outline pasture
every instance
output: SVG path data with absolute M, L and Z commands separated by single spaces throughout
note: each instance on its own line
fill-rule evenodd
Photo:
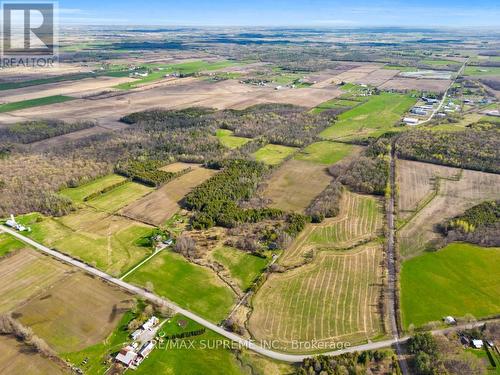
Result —
M 265 258 L 261 258 L 244 251 L 229 247 L 222 247 L 214 250 L 212 254 L 213 258 L 219 263 L 223 265 L 229 272 L 230 276 L 236 281 L 242 290 L 245 290 L 250 287 L 257 277 L 263 272 L 267 265 L 269 260 Z
M 416 103 L 416 99 L 406 95 L 391 93 L 380 93 L 382 94 L 372 96 L 364 103 L 354 108 L 339 115 L 336 123 L 322 132 L 320 136 L 326 139 L 342 139 L 365 138 L 369 136 L 378 136 L 391 129 L 401 121 L 403 115 L 408 111 L 410 107 Z
M 185 308 L 197 313 L 213 322 L 219 322 L 224 319 L 229 312 L 234 302 L 235 297 L 231 289 L 218 278 L 210 269 L 190 263 L 183 256 L 164 249 L 164 251 L 130 275 L 126 277 L 126 281 L 139 285 L 144 286 L 148 283 L 152 283 L 154 292 L 158 295 L 165 297 Z
M 0 300 L 0 313 L 4 313 L 12 310 L 32 297 L 45 290 L 57 282 L 63 280 L 69 268 L 61 263 L 54 261 L 31 250 L 23 250 L 12 256 L 0 260 L 0 294 L 2 297 Z
M 126 180 L 126 178 L 122 176 L 114 174 L 110 174 L 74 188 L 67 188 L 63 189 L 58 193 L 69 198 L 75 202 L 80 203 L 84 201 L 84 199 L 92 194 L 98 193 L 119 183 Z
M 0 105 L 0 113 L 10 112 L 30 108 L 37 107 L 59 103 L 68 102 L 66 101 L 74 100 L 74 98 L 68 96 L 58 95 L 52 96 L 33 99 L 23 100 L 23 101 L 1 104 Z
M 0 335 L 0 351 L 2 354 L 0 357 L 0 373 L 11 375 L 48 375 L 46 374 L 54 375 L 71 374 L 68 370 L 61 367 L 52 360 L 41 355 L 33 352 L 24 344 L 13 337 L 10 336 Z
M 381 232 L 383 222 L 382 207 L 381 202 L 376 198 L 372 196 L 368 196 L 352 193 L 346 190 L 340 203 L 340 212 L 335 218 L 325 219 L 321 224 L 308 224 L 305 229 L 295 240 L 283 255 L 280 260 L 281 265 L 291 266 L 303 263 L 305 257 L 308 253 L 317 249 L 329 249 L 331 250 L 352 248 L 358 244 L 375 239 Z
M 52 247 L 97 267 L 117 277 L 140 261 L 152 251 L 147 237 L 151 234 L 152 227 L 117 216 L 107 215 L 103 213 L 90 209 L 79 210 L 69 215 L 59 218 L 50 218 L 39 215 L 30 215 L 20 219 L 32 227 L 32 232 L 28 235 L 35 240 L 47 246 Z
M 253 298 L 253 311 L 250 318 L 248 327 L 257 340 L 277 340 L 281 350 L 293 351 L 292 341 L 307 342 L 314 340 L 321 343 L 341 342 L 360 343 L 380 335 L 382 331 L 382 323 L 377 307 L 380 294 L 382 269 L 381 264 L 383 253 L 382 246 L 375 244 L 370 244 L 350 251 L 334 252 L 321 252 L 311 263 L 281 274 L 272 274 Z M 303 352 L 308 350 L 303 348 L 297 351 Z
M 9 235 L 5 233 L 2 233 L 0 228 L 0 258 L 4 256 L 13 251 L 29 247 L 29 245 L 25 245 L 24 243 Z
M 180 162 L 174 162 L 176 163 L 169 164 L 163 167 L 159 168 L 161 170 L 167 172 L 176 173 L 184 171 L 190 168 L 194 168 L 200 165 L 196 164 L 195 164 Z
M 294 157 L 298 160 L 308 161 L 328 166 L 333 164 L 352 154 L 355 150 L 359 150 L 358 147 L 347 144 L 328 141 L 321 141 L 309 145 Z
M 193 170 L 164 185 L 160 188 L 123 208 L 120 213 L 128 217 L 159 226 L 160 226 L 173 215 L 181 209 L 180 202 L 193 188 L 199 185 L 214 175 L 217 171 L 199 167 L 193 166 Z
M 426 250 L 435 248 L 436 241 L 440 238 L 440 234 L 435 231 L 435 226 L 445 220 L 462 213 L 467 209 L 485 200 L 494 199 L 500 199 L 500 175 L 468 170 L 464 170 L 461 174 L 459 180 L 441 178 L 435 193 L 410 218 L 405 220 L 405 225 L 398 231 L 399 247 L 400 254 L 404 258 L 415 256 Z M 429 168 L 427 163 L 415 163 L 412 168 Z M 405 194 L 411 194 L 413 190 L 404 191 L 400 188 L 401 199 L 405 200 Z
M 234 136 L 232 131 L 231 130 L 223 129 L 219 129 L 216 131 L 216 135 L 222 145 L 230 149 L 235 149 L 240 147 L 251 141 L 251 139 L 242 137 Z
M 496 67 L 476 66 L 467 66 L 464 71 L 464 75 L 477 77 L 496 76 L 500 76 L 500 67 Z
M 500 276 L 498 272 L 500 265 L 500 248 L 484 248 L 474 245 L 462 243 L 453 243 L 439 251 L 421 255 L 403 263 L 401 273 L 401 302 L 403 323 L 406 328 L 411 324 L 421 326 L 430 321 L 439 321 L 445 316 L 463 317 L 467 314 L 471 314 L 477 318 L 487 317 L 498 314 L 500 310 Z
M 114 189 L 88 201 L 88 205 L 105 212 L 113 213 L 153 191 L 154 189 L 138 183 L 132 182 L 127 183 L 119 186 Z
M 330 176 L 323 165 L 300 160 L 289 160 L 274 172 L 268 180 L 263 191 L 263 196 L 272 200 L 271 206 L 277 208 L 287 211 L 302 212 L 310 205 L 311 201 L 327 187 L 331 180 Z
M 80 273 L 74 273 L 62 283 L 56 283 L 49 289 L 14 312 L 23 324 L 32 328 L 36 335 L 42 338 L 55 350 L 60 353 L 76 351 L 98 343 L 105 339 L 120 320 L 124 312 L 130 309 L 132 300 L 131 296 L 118 289 L 90 276 Z
M 272 166 L 280 164 L 284 160 L 295 153 L 297 150 L 297 148 L 279 145 L 273 144 L 268 144 L 261 148 L 252 154 L 256 160 Z

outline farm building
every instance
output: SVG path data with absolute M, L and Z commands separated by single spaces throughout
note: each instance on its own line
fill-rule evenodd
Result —
M 477 339 L 473 339 L 472 342 L 473 347 L 477 349 L 481 349 L 483 346 L 483 340 Z
M 403 122 L 409 125 L 417 125 L 419 121 L 419 120 L 415 118 L 405 117 L 403 120 Z
M 122 349 L 116 357 L 116 361 L 121 363 L 128 367 L 130 367 L 134 362 L 137 358 L 138 354 L 136 353 L 135 352 L 133 347 L 131 346 L 126 346 L 126 347 Z

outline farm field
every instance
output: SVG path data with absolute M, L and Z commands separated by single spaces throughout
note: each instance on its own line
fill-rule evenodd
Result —
M 27 215 L 18 220 L 32 227 L 32 232 L 28 235 L 35 240 L 47 246 L 52 247 L 97 267 L 115 276 L 119 276 L 149 254 L 151 250 L 147 237 L 151 234 L 152 228 L 146 225 L 129 220 L 121 217 L 109 215 L 89 209 L 84 209 L 60 218 L 54 218 L 44 217 L 38 214 Z
M 229 247 L 223 247 L 213 250 L 213 258 L 224 266 L 229 272 L 232 278 L 236 280 L 241 289 L 245 290 L 250 287 L 255 279 L 261 274 L 268 264 L 269 260 L 265 258 L 258 257 L 244 251 Z
M 168 183 L 151 193 L 123 208 L 120 213 L 131 218 L 159 226 L 181 209 L 179 204 L 186 194 L 190 192 L 195 187 L 199 185 L 214 175 L 217 171 L 196 166 L 192 166 L 193 170 Z
M 263 193 L 263 196 L 272 200 L 271 206 L 277 208 L 287 211 L 303 212 L 310 205 L 311 201 L 327 187 L 331 180 L 330 176 L 323 165 L 300 160 L 288 160 L 273 173 L 266 183 Z
M 242 137 L 234 136 L 232 131 L 231 130 L 223 129 L 218 129 L 216 133 L 216 135 L 223 146 L 231 149 L 235 149 L 240 147 L 244 145 L 250 141 L 252 139 Z
M 56 283 L 47 291 L 15 311 L 16 316 L 26 326 L 32 328 L 36 335 L 42 338 L 55 350 L 60 353 L 76 351 L 98 343 L 106 338 L 120 320 L 124 312 L 131 308 L 132 297 L 118 289 L 99 280 L 78 272 L 65 279 L 63 283 Z
M 350 251 L 334 252 L 321 252 L 311 263 L 281 274 L 272 274 L 253 298 L 254 309 L 250 318 L 248 328 L 257 339 L 277 340 L 281 350 L 293 351 L 292 341 L 307 342 L 314 340 L 325 343 L 340 342 L 360 343 L 382 334 L 382 325 L 377 308 L 380 291 L 381 264 L 383 251 L 381 245 L 369 244 Z M 301 347 L 298 351 L 303 352 L 308 350 Z
M 441 93 L 445 92 L 451 83 L 450 79 L 428 79 L 410 78 L 397 76 L 382 84 L 378 88 L 382 90 L 404 90 L 408 91 L 410 90 L 427 91 Z M 414 103 L 410 104 L 413 105 Z
M 464 75 L 473 76 L 500 76 L 500 67 L 496 67 L 474 66 L 467 66 L 464 71 Z
M 402 116 L 406 113 L 409 108 L 416 103 L 416 99 L 405 95 L 390 93 L 382 93 L 378 95 L 371 96 L 368 101 L 350 110 L 339 115 L 336 123 L 322 132 L 320 136 L 326 139 L 343 139 L 364 138 L 370 136 L 376 136 L 381 134 L 392 128 L 401 121 Z
M 422 208 L 398 231 L 399 245 L 399 250 L 402 257 L 407 258 L 418 255 L 427 249 L 435 247 L 435 241 L 439 239 L 440 235 L 434 230 L 435 225 L 440 223 L 446 219 L 451 218 L 463 212 L 467 209 L 485 200 L 500 198 L 500 175 L 468 170 L 464 170 L 461 175 L 458 181 L 444 179 L 440 179 L 439 188 L 437 194 Z M 427 163 L 421 163 L 416 167 L 427 168 Z M 400 189 L 401 199 L 405 199 L 404 196 L 405 192 Z
M 235 298 L 231 289 L 227 286 L 209 269 L 190 263 L 181 255 L 166 250 L 124 279 L 132 283 L 144 286 L 148 283 L 152 283 L 154 292 L 159 295 L 165 297 L 194 312 L 214 322 L 219 322 L 224 319 L 230 310 Z
M 115 87 L 122 90 L 129 90 L 140 86 L 149 83 L 160 80 L 168 73 L 177 73 L 187 75 L 197 73 L 203 71 L 211 71 L 226 68 L 237 64 L 237 63 L 229 61 L 208 62 L 199 60 L 200 61 L 195 61 L 176 64 L 147 64 L 142 68 L 151 69 L 161 69 L 150 73 L 147 77 L 140 78 L 133 82 L 119 84 Z
M 128 182 L 128 183 L 121 185 L 114 189 L 108 192 L 88 201 L 87 204 L 99 210 L 111 213 L 115 212 L 149 193 L 153 191 L 154 189 L 138 183 L 132 182 Z
M 56 282 L 64 279 L 65 275 L 70 269 L 66 266 L 30 250 L 22 250 L 14 255 L 0 260 L 0 295 L 3 297 L 0 301 L 0 313 L 4 313 L 12 310 L 33 296 L 43 291 L 48 288 Z
M 434 164 L 429 164 L 401 159 L 397 161 L 396 171 L 398 191 L 398 219 L 402 219 L 406 218 L 416 211 L 423 202 L 434 194 L 437 182 L 437 178 L 454 178 L 460 175 L 460 169 L 445 166 L 441 166 Z
M 352 248 L 360 243 L 369 241 L 374 239 L 381 234 L 382 224 L 383 224 L 382 205 L 375 197 L 353 193 L 346 190 L 343 195 L 340 205 L 340 213 L 334 218 L 325 219 L 321 224 L 308 224 L 305 229 L 295 240 L 280 259 L 280 264 L 287 266 L 292 266 L 304 263 L 304 257 L 313 250 L 324 250 L 345 249 Z
M 185 170 L 190 168 L 194 168 L 199 166 L 199 164 L 195 164 L 179 162 L 175 162 L 175 163 L 170 164 L 160 168 L 159 169 L 166 172 L 177 173 Z
M 8 336 L 0 335 L 0 351 L 2 354 L 0 357 L 0 373 L 11 375 L 45 375 L 49 374 L 54 375 L 71 374 L 69 370 L 65 369 L 50 359 L 46 358 L 39 354 L 33 353 L 22 343 L 12 337 Z
M 255 152 L 253 155 L 257 161 L 260 161 L 268 165 L 277 165 L 279 164 L 288 157 L 294 154 L 297 150 L 297 148 L 279 145 L 272 144 L 268 144 Z
M 359 147 L 347 144 L 328 141 L 321 141 L 309 145 L 294 157 L 298 160 L 308 161 L 329 166 L 337 162 L 359 150 Z
M 500 265 L 500 248 L 483 248 L 474 245 L 462 243 L 454 243 L 436 252 L 421 255 L 403 263 L 401 274 L 401 299 L 403 323 L 406 328 L 411 324 L 419 326 L 431 321 L 439 321 L 445 316 L 463 317 L 467 314 L 471 314 L 477 318 L 485 317 L 497 314 L 500 309 L 500 278 L 498 272 Z
M 420 61 L 420 63 L 427 65 L 436 66 L 441 66 L 439 67 L 450 65 L 460 65 L 460 62 L 454 61 L 455 60 L 437 59 L 425 59 Z
M 0 113 L 9 112 L 30 108 L 48 105 L 57 103 L 61 103 L 69 101 L 74 100 L 74 98 L 68 96 L 58 95 L 53 96 L 45 97 L 42 98 L 30 99 L 22 101 L 3 104 L 0 104 Z
M 0 258 L 15 250 L 17 250 L 29 247 L 29 246 L 24 244 L 24 243 L 9 235 L 5 233 L 2 233 L 0 228 Z
M 98 193 L 104 189 L 108 188 L 114 185 L 126 180 L 126 178 L 122 176 L 114 174 L 112 174 L 97 179 L 85 184 L 79 186 L 74 188 L 67 188 L 60 191 L 60 194 L 69 198 L 75 202 L 82 203 L 84 199 L 92 194 Z

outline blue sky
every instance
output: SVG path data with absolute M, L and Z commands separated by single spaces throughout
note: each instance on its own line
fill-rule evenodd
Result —
M 453 1 L 449 0 L 433 1 L 428 0 L 410 1 L 308 0 L 299 1 L 293 0 L 248 0 L 244 1 L 228 0 L 176 0 L 150 0 L 146 1 L 120 0 L 59 0 L 60 15 L 62 23 L 67 24 L 145 25 L 231 26 L 312 26 L 335 27 L 390 26 L 433 26 L 462 27 L 467 26 L 500 27 L 500 2 L 496 0 Z

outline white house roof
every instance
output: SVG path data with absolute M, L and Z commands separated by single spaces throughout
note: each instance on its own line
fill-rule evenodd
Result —
M 474 339 L 473 341 L 472 339 L 472 343 L 474 347 L 479 349 L 483 347 L 483 340 L 478 339 Z

